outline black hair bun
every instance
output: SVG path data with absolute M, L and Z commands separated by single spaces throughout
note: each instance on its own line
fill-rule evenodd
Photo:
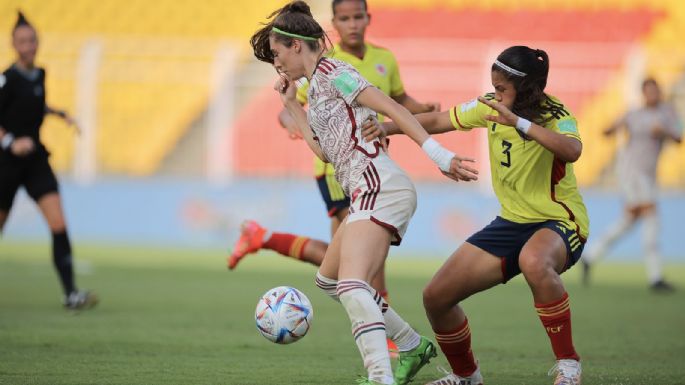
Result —
M 312 17 L 311 9 L 307 3 L 303 1 L 294 1 L 282 7 L 281 14 L 286 13 L 301 13 L 306 15 Z

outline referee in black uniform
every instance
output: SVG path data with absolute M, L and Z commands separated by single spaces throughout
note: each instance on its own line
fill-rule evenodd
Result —
M 38 46 L 37 32 L 20 11 L 17 21 L 12 31 L 12 41 L 18 60 L 0 75 L 0 234 L 4 227 L 16 193 L 22 185 L 31 197 L 38 205 L 52 233 L 53 243 L 53 260 L 64 291 L 64 307 L 71 309 L 82 309 L 91 307 L 97 303 L 97 296 L 87 291 L 77 290 L 74 280 L 70 241 L 68 237 L 56 178 L 48 162 L 49 153 L 40 141 L 39 131 L 46 114 L 56 114 L 69 123 L 74 123 L 66 112 L 53 109 L 47 106 L 45 95 L 45 70 L 34 66 L 34 61 Z

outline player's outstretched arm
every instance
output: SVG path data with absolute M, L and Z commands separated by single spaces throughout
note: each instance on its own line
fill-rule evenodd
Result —
M 435 112 L 423 113 L 413 116 L 425 130 L 429 135 L 439 134 L 452 131 L 454 130 L 450 120 L 449 111 L 445 111 L 441 112 Z M 370 122 L 364 124 L 362 133 L 366 140 L 369 141 L 383 135 L 394 135 L 403 133 L 397 125 L 393 122 L 387 122 L 377 125 L 375 125 Z
M 67 111 L 53 108 L 47 105 L 45 107 L 45 114 L 52 114 L 57 116 L 64 120 L 69 126 L 73 127 L 77 134 L 81 134 L 80 128 L 75 120 L 72 116 L 71 117 Z
M 625 126 L 625 117 L 621 117 L 621 118 L 612 123 L 610 126 L 603 130 L 603 135 L 607 137 L 615 135 L 621 128 Z
M 376 88 L 372 87 L 368 87 L 359 93 L 356 99 L 359 103 L 391 118 L 401 132 L 407 135 L 423 149 L 445 175 L 457 181 L 461 180 L 465 181 L 476 180 L 478 172 L 474 169 L 466 164 L 468 162 L 474 162 L 474 159 L 468 158 L 463 158 L 442 147 L 438 142 L 434 140 L 411 113 L 388 96 L 384 94 Z
M 319 145 L 314 138 L 314 135 L 308 123 L 307 117 L 303 107 L 296 99 L 296 86 L 294 82 L 291 81 L 280 75 L 273 88 L 278 91 L 284 106 L 299 128 L 303 138 L 314 153 L 318 157 L 324 162 L 328 162 Z
M 416 114 L 430 112 L 439 112 L 441 108 L 440 102 L 433 102 L 421 103 L 406 93 L 403 93 L 396 96 L 392 96 L 393 101 L 394 100 L 411 112 L 412 114 Z
M 478 100 L 497 111 L 500 115 L 488 115 L 484 119 L 500 124 L 515 127 L 520 131 L 546 148 L 562 161 L 571 163 L 577 161 L 582 152 L 582 144 L 579 140 L 553 131 L 538 125 L 516 115 L 501 103 L 494 102 L 479 96 Z

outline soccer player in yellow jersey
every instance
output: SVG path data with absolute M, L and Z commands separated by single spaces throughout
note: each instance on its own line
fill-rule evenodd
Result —
M 365 33 L 371 19 L 365 0 L 332 0 L 333 17 L 332 23 L 341 39 L 326 56 L 350 63 L 368 81 L 414 114 L 441 110 L 438 103 L 419 103 L 405 92 L 395 57 L 389 50 L 368 43 L 365 39 Z M 229 259 L 229 268 L 233 269 L 244 256 L 264 248 L 273 250 L 283 255 L 299 259 L 320 266 L 329 243 L 287 233 L 270 232 L 254 221 L 245 221 L 242 226 L 242 233 Z M 346 196 L 335 178 L 335 171 L 332 166 L 315 157 L 314 161 L 315 177 L 331 221 L 332 235 L 348 214 L 350 199 Z M 288 131 L 292 139 L 302 138 L 299 129 L 287 111 L 283 110 L 279 117 L 280 122 Z M 383 269 L 371 285 L 387 299 L 387 294 Z M 297 98 L 303 105 L 307 103 L 307 83 L 298 89 Z
M 535 307 L 549 337 L 557 362 L 550 373 L 556 373 L 555 385 L 579 385 L 581 380 L 581 366 L 572 342 L 570 306 L 560 275 L 579 260 L 588 234 L 589 222 L 585 207 L 576 185 L 573 164 L 581 155 L 582 145 L 575 118 L 558 99 L 544 93 L 549 69 L 548 55 L 543 51 L 515 45 L 503 51 L 492 66 L 491 77 L 495 92 L 462 104 L 443 112 L 417 115 L 417 119 L 430 134 L 442 133 L 456 129 L 466 131 L 480 126 L 487 130 L 493 187 L 501 206 L 501 214 L 485 228 L 471 236 L 445 263 L 424 290 L 424 305 L 438 342 L 453 371 L 446 376 L 429 384 L 442 385 L 478 385 L 484 382 L 471 349 L 471 335 L 466 315 L 459 303 L 474 294 L 505 282 L 521 272 L 532 291 Z M 399 133 L 393 124 L 387 123 L 383 125 L 388 134 Z M 368 129 L 369 136 L 378 129 Z

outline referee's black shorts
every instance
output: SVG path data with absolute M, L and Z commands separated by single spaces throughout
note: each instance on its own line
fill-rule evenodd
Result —
M 9 211 L 12 206 L 15 195 L 20 187 L 24 186 L 29 196 L 36 202 L 45 195 L 54 192 L 58 192 L 58 183 L 51 167 L 48 161 L 48 155 L 36 154 L 23 159 L 6 159 L 0 160 L 0 211 Z

